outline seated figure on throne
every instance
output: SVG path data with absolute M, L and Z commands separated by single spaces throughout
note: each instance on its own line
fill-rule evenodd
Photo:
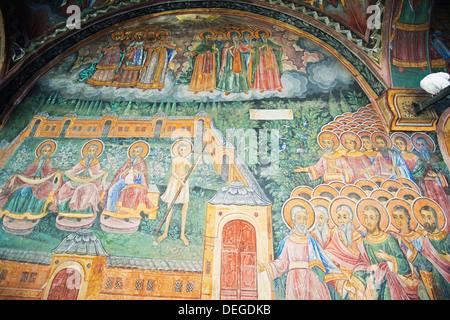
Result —
M 152 196 L 149 192 L 147 166 L 144 160 L 149 152 L 149 145 L 143 141 L 136 141 L 129 147 L 128 152 L 129 160 L 122 165 L 118 170 L 114 178 L 105 192 L 106 196 L 106 200 L 103 212 L 101 218 L 102 228 L 108 231 L 119 232 L 132 232 L 136 231 L 140 223 L 142 213 L 149 215 L 149 219 L 154 219 L 157 217 L 152 215 L 158 209 L 152 201 Z
M 103 150 L 103 143 L 99 140 L 94 139 L 86 143 L 82 149 L 83 159 L 72 168 L 64 172 L 64 176 L 68 178 L 68 181 L 63 182 L 61 188 L 55 193 L 55 202 L 50 206 L 50 210 L 59 213 L 56 221 L 56 225 L 59 229 L 69 231 L 75 230 L 84 227 L 89 227 L 93 222 L 99 209 L 99 205 L 105 182 L 108 173 L 101 168 L 98 158 L 101 154 Z M 102 177 L 102 181 L 98 180 Z
M 47 206 L 53 199 L 53 195 L 55 191 L 59 186 L 59 172 L 52 166 L 50 157 L 54 152 L 56 148 L 56 143 L 52 140 L 48 140 L 41 143 L 36 150 L 36 159 L 29 167 L 19 174 L 15 175 L 9 179 L 4 187 L 0 192 L 0 217 L 4 215 L 3 222 L 3 229 L 9 233 L 25 235 L 31 232 L 37 224 L 37 222 L 47 214 Z

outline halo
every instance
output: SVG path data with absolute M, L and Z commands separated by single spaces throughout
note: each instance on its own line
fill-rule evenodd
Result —
M 397 190 L 404 187 L 401 183 L 395 180 L 389 180 L 389 179 L 382 182 L 381 187 L 381 188 L 386 190 L 393 194 L 396 194 Z
M 392 216 L 395 207 L 399 205 L 403 207 L 409 212 L 411 213 L 411 204 L 405 200 L 400 198 L 393 198 L 387 202 L 386 207 L 387 210 L 390 215 L 390 217 L 391 225 L 397 229 L 398 230 L 400 230 Z M 417 227 L 417 221 L 414 216 L 413 214 L 410 214 L 411 219 L 410 222 L 410 228 L 414 231 Z
M 97 150 L 97 152 L 95 156 L 97 158 L 101 155 L 104 149 L 104 144 L 101 140 L 95 139 L 87 142 L 86 142 L 82 148 L 82 156 L 85 157 L 86 157 L 87 151 L 88 150 L 90 146 L 95 145 L 98 147 Z
M 355 149 L 358 150 L 361 148 L 362 142 L 361 138 L 355 133 L 353 132 L 347 131 L 340 135 L 340 140 L 342 147 L 348 150 L 345 143 L 347 139 L 354 140 L 356 144 L 356 145 Z
M 140 35 L 142 35 L 144 39 L 147 37 L 147 32 L 143 31 L 138 31 L 134 33 L 133 37 L 136 41 L 137 40 L 137 36 Z
M 117 32 L 113 32 L 111 35 L 111 39 L 116 40 L 114 39 L 115 37 L 115 36 L 119 35 L 120 37 L 119 41 L 120 40 L 121 40 L 125 37 L 125 33 L 122 31 L 115 31 Z
M 330 200 L 326 198 L 322 197 L 313 197 L 315 198 L 311 198 L 309 201 L 312 205 L 314 207 L 315 215 L 317 212 L 316 206 L 317 207 L 321 206 L 325 208 L 328 214 L 328 225 L 329 227 L 333 227 L 330 223 L 331 221 L 329 208 Z
M 191 142 L 189 140 L 181 139 L 182 140 L 178 140 L 173 143 L 171 149 L 172 153 L 175 157 L 179 156 L 178 150 L 177 149 L 179 145 L 184 143 L 187 146 L 188 150 L 188 154 L 192 154 L 191 153 L 193 149 L 193 146 Z
M 390 150 L 392 147 L 392 142 L 389 136 L 385 132 L 377 131 L 375 132 L 373 132 L 371 136 L 372 144 L 379 149 L 379 148 L 375 141 L 376 141 L 376 138 L 381 136 L 385 138 L 387 143 L 387 146 Z
M 336 227 L 339 227 L 339 225 L 337 217 L 337 208 L 342 205 L 346 205 L 347 206 L 352 210 L 353 214 L 352 224 L 357 228 L 359 228 L 360 224 L 356 217 L 356 202 L 355 202 L 351 199 L 350 199 L 346 197 L 340 196 L 332 200 L 329 207 L 330 217 L 333 223 Z
M 311 187 L 305 186 L 300 186 L 293 189 L 290 195 L 291 199 L 293 197 L 298 197 L 303 198 L 307 200 L 309 200 L 312 196 L 313 189 Z
M 49 154 L 49 156 L 53 154 L 56 149 L 57 145 L 57 143 L 53 140 L 46 140 L 41 143 L 40 143 L 38 147 L 36 148 L 35 153 L 36 158 L 39 158 L 41 155 L 42 148 L 46 145 L 50 145 L 52 149 Z
M 447 220 L 445 215 L 441 207 L 436 202 L 429 198 L 423 197 L 419 197 L 414 200 L 411 207 L 414 214 L 414 216 L 418 223 L 423 227 L 424 223 L 423 219 L 420 213 L 420 209 L 425 206 L 429 206 L 431 207 L 436 211 L 440 230 L 444 230 L 447 224 Z
M 245 32 L 246 33 L 250 33 L 251 37 L 254 37 L 254 34 L 251 30 L 245 29 L 241 31 L 242 36 L 244 37 Z
M 321 131 L 330 131 L 337 128 L 336 125 L 331 124 L 328 124 L 324 125 L 321 129 Z
M 363 189 L 355 185 L 347 185 L 341 189 L 339 194 L 344 197 L 351 198 L 352 198 L 352 194 L 354 194 L 359 197 L 359 199 L 355 199 L 355 201 L 359 201 L 359 200 L 367 197 L 367 196 Z
M 382 203 L 375 199 L 370 198 L 366 198 L 359 201 L 356 206 L 356 213 L 358 220 L 361 225 L 361 226 L 365 227 L 364 222 L 363 216 L 363 211 L 366 206 L 373 206 L 377 208 L 380 213 L 380 228 L 383 232 L 384 231 L 389 227 L 390 222 L 389 215 L 386 208 Z
M 157 31 L 155 34 L 155 37 L 158 38 L 158 36 L 163 34 L 167 36 L 169 36 L 170 32 L 169 34 L 169 31 L 165 30 L 159 30 L 161 31 Z
M 328 198 L 324 193 L 326 194 L 327 193 L 331 195 L 334 198 L 338 197 L 339 195 L 338 191 L 333 187 L 327 184 L 321 184 L 323 185 L 319 185 L 313 189 L 312 196 L 312 197 L 316 197 L 321 196 Z
M 400 132 L 396 132 L 391 135 L 391 141 L 392 141 L 395 148 L 399 150 L 401 150 L 396 146 L 395 141 L 395 139 L 399 137 L 405 139 L 407 145 L 406 148 L 407 148 L 406 151 L 409 152 L 411 151 L 413 147 L 411 139 L 407 134 Z
M 379 188 L 379 186 L 373 181 L 366 179 L 358 179 L 354 184 L 362 189 L 366 194 L 366 195 L 370 195 L 370 193 L 374 190 Z
M 258 39 L 260 39 L 260 32 L 263 31 L 266 33 L 268 39 L 271 35 L 271 33 L 266 29 L 259 29 L 254 32 L 254 36 Z
M 315 216 L 314 209 L 311 203 L 308 201 L 304 199 L 296 197 L 292 198 L 290 198 L 284 203 L 282 208 L 283 220 L 288 228 L 292 230 L 293 224 L 291 217 L 291 210 L 294 206 L 298 205 L 304 208 L 306 211 L 308 215 L 307 227 L 308 231 L 311 229 L 314 224 Z
M 421 194 L 421 192 L 417 184 L 409 179 L 400 177 L 397 177 L 395 180 L 399 182 L 404 186 L 410 188 L 414 190 L 419 194 Z
M 238 34 L 239 38 L 241 38 L 241 36 L 242 36 L 240 31 L 236 30 L 232 30 L 230 31 L 227 32 L 227 37 L 230 41 L 232 38 L 232 33 L 234 33 L 234 32 Z
M 137 147 L 142 147 L 143 150 L 141 156 L 144 160 L 148 155 L 150 150 L 150 147 L 148 143 L 144 141 L 140 140 L 139 140 L 130 145 L 127 152 L 129 158 L 131 158 L 133 150 Z
M 319 145 L 320 145 L 322 149 L 325 149 L 323 145 L 323 140 L 326 138 L 333 140 L 334 144 L 334 150 L 336 150 L 339 146 L 339 139 L 337 134 L 331 131 L 322 131 L 318 134 L 317 139 L 317 141 Z
M 386 180 L 385 178 L 378 176 L 373 176 L 369 178 L 369 180 L 375 182 L 377 184 L 378 188 L 380 188 L 382 183 Z
M 334 188 L 339 192 L 346 184 L 344 182 L 340 181 L 330 181 L 332 182 L 328 182 L 328 185 L 332 186 Z
M 418 138 L 422 138 L 426 140 L 428 143 L 428 148 L 431 153 L 434 153 L 436 150 L 436 146 L 434 142 L 431 138 L 431 137 L 426 134 L 416 132 L 418 133 L 414 133 L 411 137 L 412 143 L 415 149 L 419 151 L 419 147 L 417 145 L 417 140 Z
M 391 194 L 391 193 L 384 189 L 376 189 L 371 192 L 369 197 L 375 199 L 381 203 L 381 200 L 378 200 L 382 197 L 384 197 L 388 199 L 387 201 L 395 197 Z
M 216 35 L 217 34 L 213 31 L 208 29 L 209 30 L 204 30 L 204 31 L 199 34 L 201 35 L 199 35 L 201 39 L 204 39 L 204 37 L 206 33 L 210 33 L 212 36 L 213 39 Z
M 421 196 L 419 193 L 412 189 L 407 187 L 405 187 L 398 190 L 395 197 L 398 198 L 405 199 L 403 198 L 407 195 L 410 195 L 414 197 L 414 199 L 421 197 Z

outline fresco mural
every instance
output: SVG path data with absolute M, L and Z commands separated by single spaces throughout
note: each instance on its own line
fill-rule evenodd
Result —
M 13 297 L 14 275 L 31 289 L 28 298 L 57 299 L 131 299 L 135 298 L 200 299 L 322 299 L 353 300 L 394 299 L 449 299 L 448 214 L 450 172 L 445 164 L 434 133 L 389 133 L 357 80 L 341 60 L 307 36 L 271 22 L 230 14 L 183 14 L 144 19 L 125 25 L 120 25 L 78 48 L 41 77 L 1 130 L 0 211 L 2 218 L 0 241 L 0 287 Z M 60 280 L 76 274 L 85 279 L 76 286 L 59 288 Z M 23 263 L 12 272 L 11 261 Z M 346 11 L 357 8 L 346 2 Z M 336 9 L 344 3 L 328 3 Z

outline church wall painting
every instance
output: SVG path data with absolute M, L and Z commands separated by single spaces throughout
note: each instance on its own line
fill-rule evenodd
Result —
M 1 210 L 3 217 L 0 241 L 6 266 L 16 251 L 31 251 L 36 257 L 45 255 L 53 275 L 60 271 L 53 263 L 69 254 L 71 258 L 83 256 L 81 247 L 71 248 L 70 241 L 87 233 L 87 251 L 96 248 L 99 256 L 107 256 L 103 273 L 92 274 L 92 283 L 102 283 L 96 295 L 87 289 L 85 297 L 130 297 L 143 283 L 123 287 L 118 279 L 136 269 L 150 277 L 156 274 L 166 281 L 186 277 L 168 297 L 183 297 L 176 294 L 192 289 L 196 298 L 246 297 L 235 292 L 247 292 L 248 297 L 286 299 L 448 299 L 448 237 L 448 169 L 443 161 L 433 133 L 388 133 L 365 92 L 342 62 L 306 36 L 262 20 L 230 15 L 169 15 L 120 26 L 84 45 L 42 76 L 2 129 Z M 279 110 L 291 110 L 292 117 L 275 120 L 251 120 L 250 111 Z M 239 239 L 248 239 L 249 246 L 239 246 L 239 255 L 246 263 L 227 269 L 237 256 L 222 254 Z M 294 290 L 308 271 L 312 289 L 299 293 Z M 247 282 L 233 283 L 236 272 L 242 272 Z M 312 250 L 311 262 L 303 255 L 305 248 Z M 380 271 L 374 279 L 371 270 L 374 264 Z M 414 246 L 419 242 L 425 249 L 418 253 Z M 148 298 L 155 297 L 150 290 L 142 294 Z M 48 292 L 37 292 L 38 297 L 48 297 Z M 170 228 L 162 223 L 166 213 Z M 351 228 L 346 234 L 340 224 Z M 391 290 L 393 281 L 400 290 Z M 409 216 L 410 225 L 401 224 Z M 165 267 L 169 275 L 159 274 Z

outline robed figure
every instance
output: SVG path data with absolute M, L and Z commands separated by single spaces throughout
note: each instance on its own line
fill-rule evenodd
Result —
M 424 72 L 428 64 L 428 56 L 426 43 L 428 43 L 429 14 L 430 4 L 430 0 L 397 0 L 394 11 L 393 29 L 391 38 L 392 40 L 392 64 L 398 67 L 400 72 L 404 72 L 406 68 L 418 68 Z
M 412 171 L 412 174 L 415 180 L 421 189 L 424 195 L 438 203 L 445 213 L 447 220 L 450 220 L 450 197 L 448 193 L 448 182 L 446 177 L 443 173 L 445 169 L 440 158 L 434 154 L 434 142 L 426 135 L 421 133 L 417 133 L 412 136 L 413 143 L 418 152 L 418 159 Z M 450 230 L 447 224 L 447 231 Z
M 50 157 L 56 149 L 56 143 L 52 140 L 42 142 L 37 148 L 36 153 L 37 159 L 26 169 L 21 173 L 15 175 L 8 180 L 0 195 L 0 210 L 1 216 L 4 216 L 3 229 L 9 232 L 22 234 L 31 232 L 35 224 L 41 218 L 47 214 L 47 206 L 53 199 L 53 194 L 58 187 L 60 182 L 58 171 L 52 165 Z M 15 223 L 25 219 L 34 223 Z
M 228 37 L 231 41 L 227 42 L 222 49 L 221 59 L 220 76 L 216 89 L 223 92 L 227 95 L 231 93 L 248 93 L 250 89 L 250 85 L 247 76 L 247 67 L 244 54 L 243 53 L 251 50 L 240 41 L 241 34 L 237 31 L 232 31 L 228 33 Z
M 146 38 L 146 32 L 140 31 L 134 34 L 135 41 L 132 41 L 127 47 L 124 53 L 123 60 L 119 69 L 116 75 L 112 84 L 118 88 L 123 87 L 135 87 L 138 81 L 139 74 L 143 64 L 145 60 L 144 41 L 145 36 Z
M 149 148 L 148 144 L 142 141 L 137 141 L 131 145 L 128 151 L 130 159 L 123 164 L 117 171 L 112 181 L 106 191 L 106 202 L 102 214 L 103 215 L 119 218 L 141 218 L 140 212 L 147 214 L 151 212 L 154 206 L 147 195 L 149 187 L 147 166 L 144 158 L 149 154 Z
M 169 43 L 165 40 L 169 33 L 164 30 L 160 30 L 154 35 L 149 31 L 147 37 L 148 42 L 144 46 L 145 55 L 146 57 L 139 76 L 136 86 L 144 91 L 148 89 L 157 89 L 160 91 L 164 88 L 166 75 L 169 69 L 169 65 L 176 53 L 177 48 Z
M 301 167 L 297 166 L 294 170 L 294 172 L 307 172 L 311 180 L 316 180 L 322 177 L 325 184 L 332 181 L 341 181 L 347 183 L 354 180 L 355 174 L 346 157 L 344 152 L 336 149 L 339 147 L 339 139 L 335 133 L 327 131 L 322 131 L 318 136 L 318 144 L 324 149 L 324 153 L 317 163 L 308 167 Z
M 389 225 L 389 216 L 386 209 L 381 203 L 374 199 L 368 198 L 358 201 L 357 210 L 358 220 L 368 233 L 362 241 L 359 247 L 360 254 L 359 259 L 354 268 L 351 282 L 357 289 L 358 295 L 368 300 L 418 300 L 417 291 L 417 287 L 419 283 L 413 274 L 407 259 L 400 247 L 396 239 L 391 235 L 385 232 Z
M 282 91 L 281 75 L 282 71 L 282 64 L 281 60 L 283 52 L 281 46 L 269 40 L 269 32 L 266 30 L 259 30 L 255 32 L 255 36 L 259 39 L 253 46 L 252 63 L 253 68 L 252 73 L 252 78 L 251 83 L 253 84 L 253 88 L 258 89 L 262 92 L 266 91 L 275 90 Z
M 119 31 L 112 34 L 111 37 L 112 41 L 108 42 L 106 46 L 102 48 L 101 56 L 98 62 L 95 67 L 95 71 L 92 75 L 86 82 L 94 86 L 101 85 L 107 86 L 112 85 L 115 76 L 120 66 L 121 61 L 123 54 L 124 45 L 122 41 L 124 37 L 124 32 Z
M 368 177 L 375 176 L 379 176 L 387 179 L 406 178 L 412 181 L 415 181 L 407 164 L 398 151 L 392 149 L 392 142 L 385 132 L 374 132 L 372 135 L 372 141 L 379 151 L 372 165 L 359 171 L 358 174 L 362 174 L 366 173 Z
M 204 40 L 192 50 L 186 54 L 189 58 L 190 66 L 194 66 L 190 83 L 188 89 L 196 94 L 199 92 L 206 91 L 212 92 L 216 88 L 217 62 L 217 54 L 218 52 L 217 45 L 213 40 L 213 35 L 212 31 L 204 31 L 199 36 Z
M 107 172 L 102 169 L 98 158 L 103 150 L 103 143 L 99 140 L 91 140 L 84 145 L 82 152 L 84 158 L 78 163 L 70 169 L 64 171 L 64 177 L 68 179 L 62 185 L 55 195 L 55 201 L 50 208 L 53 211 L 58 213 L 57 226 L 62 229 L 66 228 L 87 227 L 82 223 L 79 225 L 69 227 L 63 224 L 68 220 L 63 218 L 71 219 L 75 222 L 84 222 L 80 219 L 88 219 L 91 224 L 95 218 L 98 211 L 100 210 L 99 205 L 104 187 L 105 180 L 107 176 Z
M 424 285 L 428 294 L 429 299 L 434 300 L 446 300 L 450 299 L 450 263 L 445 257 L 441 257 L 439 253 L 432 244 L 429 238 L 422 232 L 416 231 L 418 225 L 417 221 L 411 211 L 411 207 L 406 200 L 393 198 L 388 202 L 387 207 L 390 214 L 393 227 L 391 233 L 398 241 L 402 250 L 413 268 L 418 278 L 420 278 Z M 421 210 L 430 200 L 423 197 L 412 209 L 417 215 L 422 217 Z M 443 219 L 443 213 L 439 212 L 439 213 Z M 428 227 L 429 231 L 435 232 Z
M 360 179 L 365 178 L 365 174 L 357 174 L 362 170 L 373 165 L 368 157 L 364 152 L 360 151 L 362 144 L 360 137 L 356 133 L 350 132 L 346 132 L 340 135 L 341 144 L 346 148 L 345 156 L 349 164 L 355 173 L 355 174 L 351 180 L 347 182 L 352 183 Z
M 298 198 L 290 198 L 285 205 L 283 210 L 285 217 L 285 221 L 292 229 L 291 233 L 283 240 L 280 256 L 269 264 L 264 264 L 258 263 L 258 272 L 266 271 L 270 279 L 275 279 L 287 272 L 286 287 L 286 294 L 285 298 L 288 300 L 322 300 L 341 299 L 347 295 L 348 283 L 342 273 L 334 264 L 327 255 L 316 239 L 308 232 L 308 227 L 311 228 L 314 218 L 314 210 L 311 205 L 306 200 Z

